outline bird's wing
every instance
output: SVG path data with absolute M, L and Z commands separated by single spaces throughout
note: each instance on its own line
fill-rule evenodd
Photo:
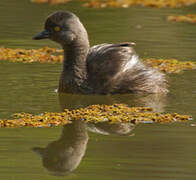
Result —
M 118 82 L 118 77 L 121 75 L 130 68 L 137 62 L 137 56 L 133 47 L 136 43 L 121 43 L 117 44 L 102 44 L 94 46 L 90 48 L 87 59 L 88 77 L 89 82 L 96 90 L 96 92 L 101 93 L 109 93 L 111 88 L 112 90 L 114 87 Z

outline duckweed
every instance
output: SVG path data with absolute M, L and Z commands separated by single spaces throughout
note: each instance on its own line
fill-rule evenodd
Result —
M 33 62 L 46 63 L 62 63 L 63 59 L 62 50 L 53 48 L 45 47 L 44 48 L 38 49 L 29 49 L 31 50 L 21 49 L 1 48 L 0 49 L 0 60 L 4 60 L 12 62 L 33 63 Z M 191 70 L 196 68 L 196 63 L 192 61 L 184 61 L 182 62 L 178 60 L 174 59 L 160 59 L 151 58 L 147 59 L 144 59 L 144 63 L 150 66 L 158 69 L 163 72 L 168 73 L 178 73 L 184 70 Z
M 168 21 L 183 22 L 196 23 L 196 14 L 189 14 L 187 15 L 178 15 L 176 16 L 172 15 L 168 16 Z
M 63 52 L 64 51 L 55 48 L 43 47 L 45 48 L 36 49 L 32 49 L 28 50 L 24 49 L 18 49 L 4 48 L 0 48 L 0 60 L 6 60 L 12 62 L 17 62 L 30 63 L 34 62 L 45 63 L 53 63 L 62 62 L 63 58 L 62 54 L 58 54 Z
M 189 70 L 196 69 L 196 62 L 190 61 L 181 61 L 174 59 L 160 59 L 148 58 L 150 59 L 146 59 L 145 58 L 144 63 L 154 68 L 156 68 L 161 71 L 167 73 L 178 73 L 184 70 Z
M 188 6 L 196 3 L 196 0 L 106 0 L 108 1 L 102 0 L 79 0 L 81 1 L 85 4 L 82 5 L 86 7 L 96 8 L 115 7 L 120 7 L 127 8 L 127 7 L 136 5 L 160 8 L 165 7 L 169 7 L 173 8 L 185 6 Z M 53 4 L 66 3 L 72 0 L 31 0 L 32 2 L 39 3 L 48 3 Z
M 147 107 L 129 107 L 124 104 L 116 104 L 112 105 L 93 105 L 83 108 L 73 110 L 65 109 L 64 112 L 59 113 L 51 112 L 46 112 L 42 114 L 38 115 L 34 115 L 27 113 L 17 113 L 13 115 L 12 120 L 0 120 L 0 127 L 22 127 L 26 126 L 35 127 L 48 127 L 61 125 L 65 125 L 70 122 L 76 120 L 82 120 L 86 122 L 101 123 L 99 122 L 120 123 L 131 123 L 135 124 L 148 122 L 152 123 L 155 122 L 162 123 L 185 122 L 192 119 L 192 117 L 188 115 L 181 115 L 176 113 L 168 114 L 163 114 L 156 112 L 151 108 Z
M 97 8 L 114 7 L 121 7 L 126 8 L 131 6 L 138 5 L 146 7 L 153 7 L 157 8 L 168 7 L 173 8 L 185 6 L 191 5 L 196 3 L 196 1 L 194 0 L 158 0 L 119 0 L 110 0 L 106 1 L 102 0 L 90 0 L 90 1 L 84 4 L 84 6 L 88 7 Z

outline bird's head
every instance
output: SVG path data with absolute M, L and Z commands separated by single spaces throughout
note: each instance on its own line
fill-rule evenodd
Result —
M 46 20 L 44 28 L 44 30 L 40 33 L 33 37 L 34 40 L 46 39 L 50 39 L 56 42 L 61 44 L 63 46 L 68 45 L 75 41 L 80 39 L 87 38 L 88 40 L 88 36 L 86 31 L 84 27 L 77 16 L 70 12 L 66 11 L 57 11 L 49 16 Z

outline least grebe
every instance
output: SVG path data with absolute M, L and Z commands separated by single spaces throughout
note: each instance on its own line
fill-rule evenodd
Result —
M 154 69 L 143 64 L 139 59 L 133 47 L 135 44 L 130 42 L 114 44 L 104 44 L 96 45 L 90 48 L 87 31 L 76 15 L 70 12 L 64 11 L 57 11 L 49 16 L 46 21 L 44 31 L 34 37 L 35 40 L 48 38 L 60 44 L 64 50 L 64 55 L 63 70 L 60 78 L 58 91 L 61 92 L 95 94 L 133 93 L 167 93 L 167 82 L 164 74 Z

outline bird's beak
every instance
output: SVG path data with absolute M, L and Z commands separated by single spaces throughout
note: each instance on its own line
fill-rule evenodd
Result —
M 49 38 L 49 34 L 50 35 L 48 31 L 46 30 L 43 31 L 32 38 L 35 40 L 45 39 Z

